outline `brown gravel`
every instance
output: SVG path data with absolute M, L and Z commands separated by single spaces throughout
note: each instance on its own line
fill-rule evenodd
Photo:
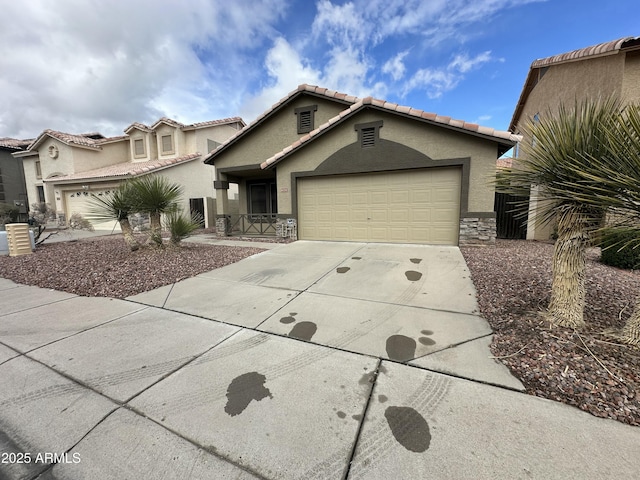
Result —
M 481 313 L 490 323 L 496 334 L 491 348 L 494 355 L 512 371 L 525 385 L 527 393 L 573 405 L 598 417 L 606 417 L 633 425 L 640 425 L 640 349 L 618 344 L 603 333 L 612 328 L 620 328 L 630 314 L 640 289 L 640 272 L 631 272 L 600 264 L 598 249 L 589 249 L 587 265 L 587 307 L 585 311 L 586 329 L 580 332 L 559 328 L 552 328 L 541 319 L 539 312 L 547 306 L 550 298 L 552 243 L 498 239 L 495 247 L 461 248 L 476 286 Z
M 530 394 L 570 404 L 600 417 L 607 417 L 633 425 L 640 425 L 640 350 L 618 344 L 602 333 L 611 327 L 620 328 L 631 311 L 636 295 L 640 293 L 640 272 L 630 272 L 599 264 L 599 253 L 595 249 L 589 252 L 586 320 L 588 328 L 578 333 L 567 329 L 550 328 L 537 315 L 548 303 L 550 294 L 552 243 L 498 240 L 495 247 L 461 249 L 470 269 L 477 290 L 480 309 L 496 333 L 491 350 L 523 383 Z M 120 237 L 103 238 L 41 245 L 33 255 L 18 257 L 0 256 L 0 276 L 19 283 L 65 291 L 85 296 L 105 296 L 121 298 L 146 291 L 233 263 L 263 250 L 256 248 L 219 246 L 184 243 L 181 248 L 147 248 L 131 254 Z
M 84 296 L 102 296 L 122 298 L 176 282 L 235 262 L 265 250 L 258 248 L 237 247 L 183 243 L 181 247 L 166 246 L 162 248 L 149 247 L 130 253 L 121 236 L 113 237 L 100 237 L 72 242 L 46 243 L 38 246 L 34 254 L 17 257 L 0 256 L 0 276 L 19 283 L 64 291 Z

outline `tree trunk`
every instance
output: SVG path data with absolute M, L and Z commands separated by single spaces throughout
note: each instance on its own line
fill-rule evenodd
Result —
M 625 344 L 640 346 L 640 297 L 638 297 L 634 311 L 622 329 L 616 337 Z
M 586 249 L 589 242 L 586 219 L 584 215 L 579 212 L 564 212 L 560 217 L 558 223 L 558 238 L 555 244 L 553 258 L 553 272 L 551 300 L 545 317 L 554 325 L 572 328 L 580 328 L 584 326 L 584 313 L 586 292 L 585 288 L 586 266 Z
M 163 245 L 162 244 L 162 237 L 161 218 L 161 214 L 158 212 L 151 212 L 150 215 L 150 241 L 154 243 L 159 246 Z
M 119 220 L 122 233 L 126 243 L 132 251 L 137 251 L 140 247 L 140 245 L 134 236 L 133 231 L 129 222 L 128 218 Z

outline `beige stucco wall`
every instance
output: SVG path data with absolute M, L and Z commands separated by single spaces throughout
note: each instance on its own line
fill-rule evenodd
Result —
M 258 164 L 295 142 L 299 138 L 306 134 L 297 134 L 297 117 L 294 112 L 296 108 L 312 105 L 318 106 L 314 116 L 314 127 L 316 128 L 348 107 L 348 105 L 308 95 L 303 95 L 293 101 L 245 136 L 242 140 L 228 148 L 229 149 L 214 159 L 215 166 L 221 168 L 246 165 Z
M 102 145 L 102 150 L 90 150 L 77 147 L 71 149 L 73 157 L 73 167 L 75 172 L 82 172 L 91 170 L 129 161 L 128 143 L 125 139 L 117 142 Z
M 548 108 L 554 112 L 561 103 L 571 107 L 576 99 L 593 98 L 622 93 L 625 54 L 615 54 L 608 56 L 586 60 L 550 66 L 544 75 L 530 93 L 518 122 L 518 127 L 538 113 L 542 119 Z
M 624 74 L 622 90 L 622 98 L 625 103 L 640 103 L 640 51 L 635 51 L 627 54 L 624 67 Z
M 471 157 L 468 203 L 468 212 L 493 212 L 494 192 L 490 182 L 495 175 L 495 164 L 497 156 L 497 144 L 468 134 L 457 132 L 444 128 L 378 111 L 365 111 L 346 121 L 332 131 L 325 134 L 288 158 L 277 164 L 278 210 L 280 214 L 292 214 L 292 195 L 294 191 L 291 184 L 291 173 L 296 172 L 305 172 L 313 170 L 331 155 L 342 148 L 357 141 L 357 132 L 353 129 L 356 124 L 383 120 L 383 126 L 380 130 L 380 138 L 400 143 L 419 151 L 436 161 Z

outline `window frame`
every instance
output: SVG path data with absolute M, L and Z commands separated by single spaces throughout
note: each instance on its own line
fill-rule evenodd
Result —
M 162 134 L 160 135 L 159 144 L 161 155 L 167 155 L 174 154 L 175 152 L 175 148 L 174 135 L 171 133 L 165 133 L 167 134 Z M 169 138 L 171 148 L 167 150 L 165 150 L 165 138 Z
M 143 138 L 134 138 L 133 141 L 133 152 L 134 158 L 141 158 L 146 157 L 146 150 L 145 139 Z M 142 153 L 138 153 L 137 150 L 136 145 L 137 147 L 139 141 L 141 146 L 142 144 Z

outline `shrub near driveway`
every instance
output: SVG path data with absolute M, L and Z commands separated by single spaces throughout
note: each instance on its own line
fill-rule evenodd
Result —
M 587 306 L 585 311 L 586 329 L 579 332 L 562 328 L 550 328 L 539 314 L 548 304 L 551 288 L 551 262 L 554 244 L 519 240 L 497 240 L 496 247 L 476 248 L 461 248 L 476 287 L 481 314 L 490 324 L 496 335 L 491 347 L 493 355 L 510 369 L 525 385 L 527 393 L 573 405 L 600 417 L 607 417 L 634 425 L 640 425 L 640 349 L 615 343 L 601 333 L 612 327 L 621 328 L 633 308 L 636 296 L 640 291 L 640 273 L 626 271 L 600 264 L 598 250 L 590 249 L 587 256 Z

